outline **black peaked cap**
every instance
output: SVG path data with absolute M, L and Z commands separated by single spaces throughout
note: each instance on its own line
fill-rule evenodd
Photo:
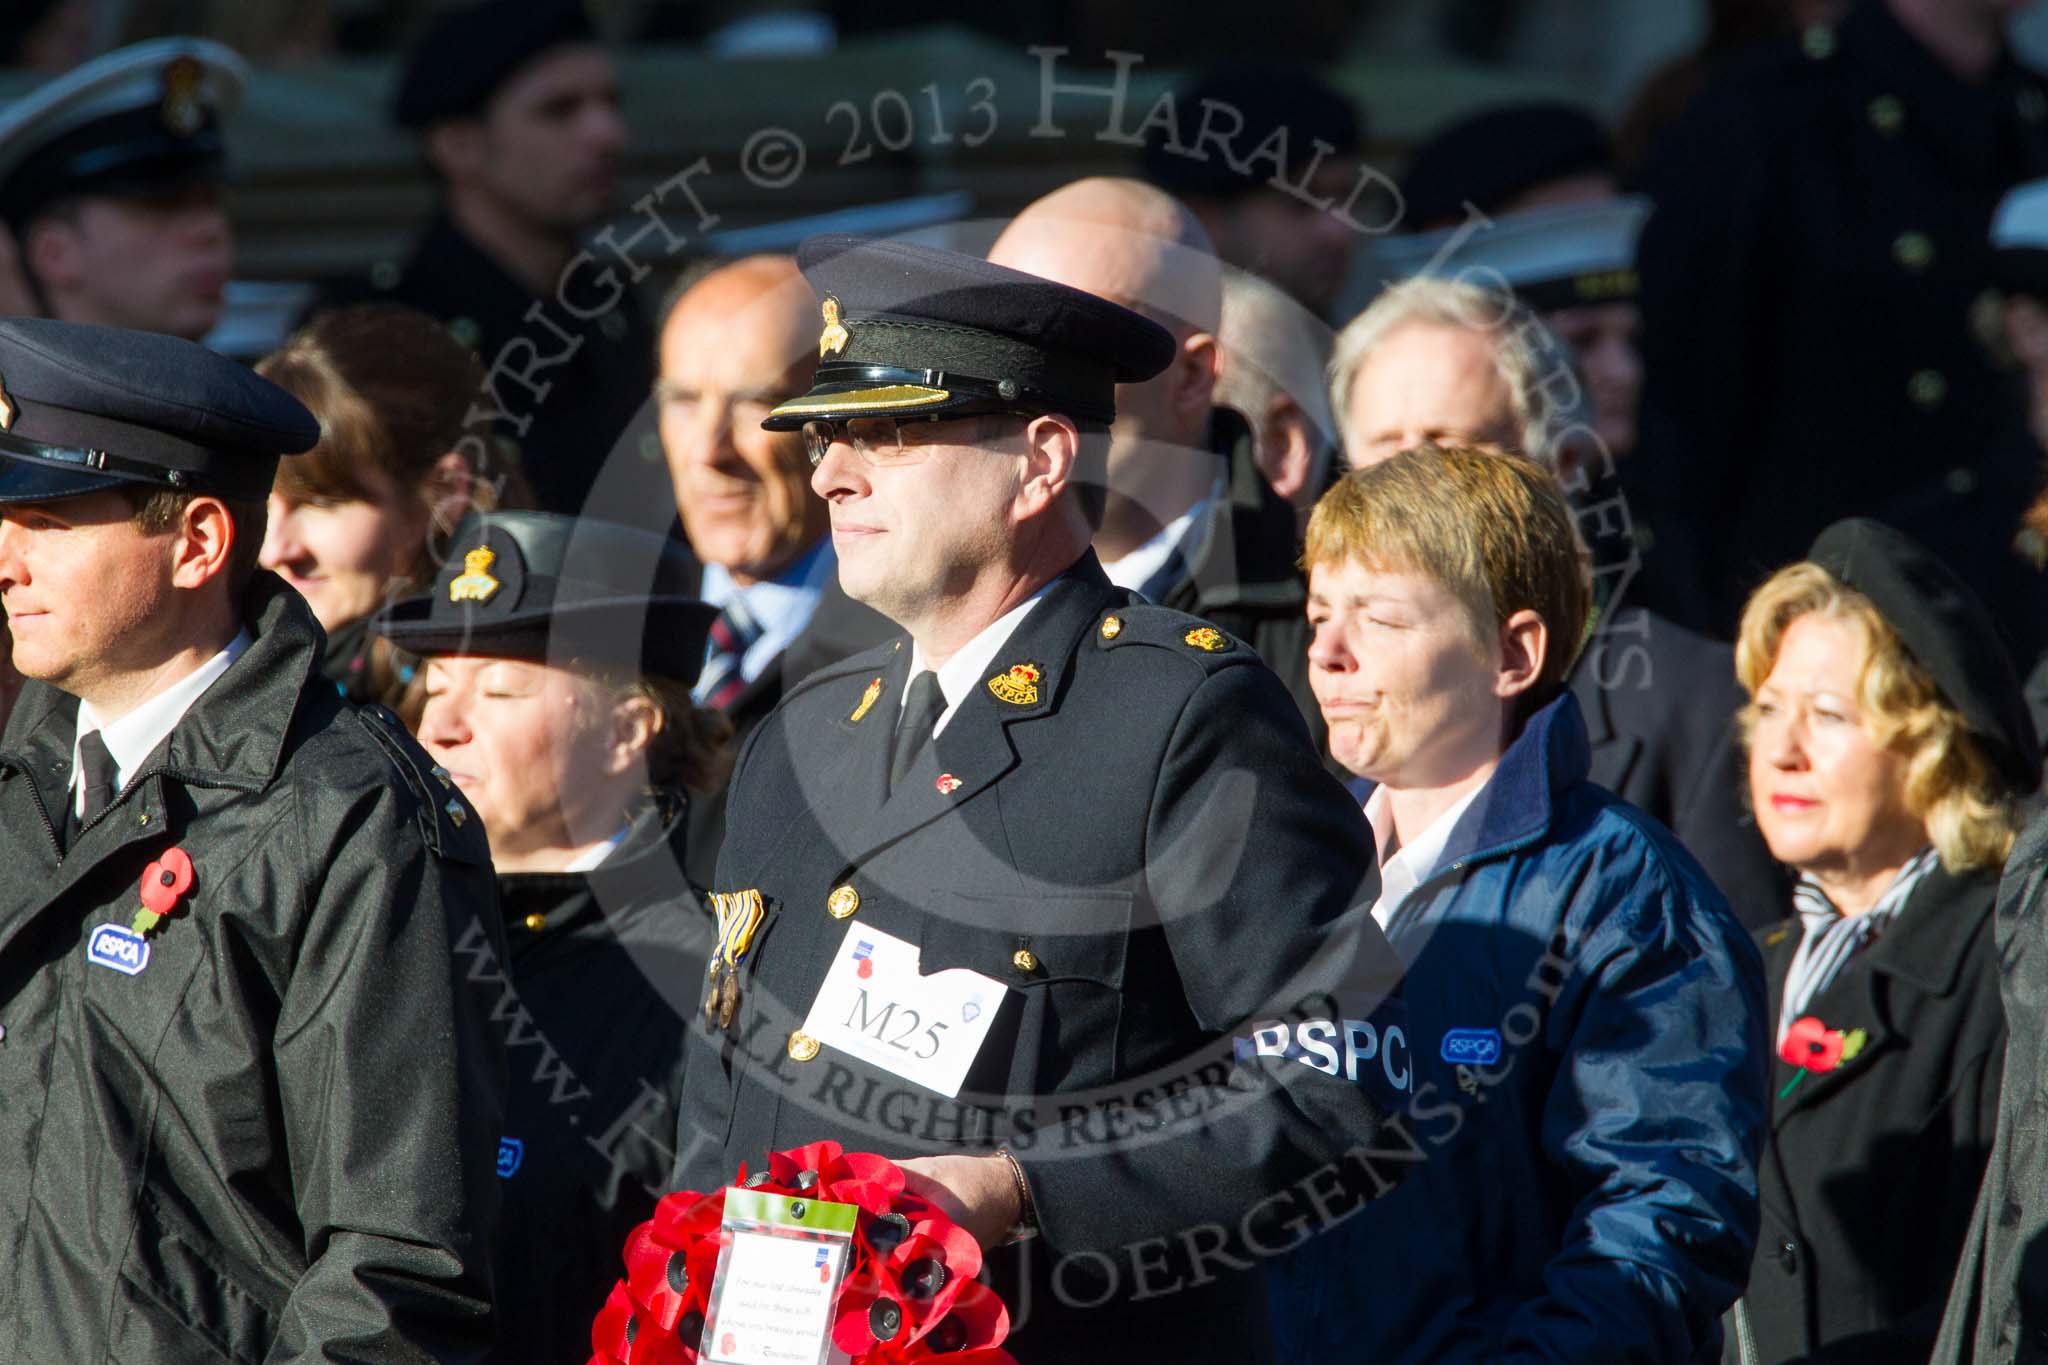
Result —
M 1415 149 L 1400 186 L 1405 205 L 1404 220 L 1409 228 L 1422 229 L 1463 221 L 1467 201 L 1490 216 L 1528 190 L 1544 182 L 1613 169 L 1613 154 L 1607 132 L 1591 112 L 1570 103 L 1529 103 L 1497 107 L 1466 118 L 1437 133 Z
M 1833 523 L 1814 541 L 1807 558 L 1869 599 L 1981 743 L 2001 774 L 2022 791 L 2032 791 L 2040 780 L 2042 759 L 2037 736 L 2017 675 L 1986 608 L 1946 564 L 1907 535 L 1869 518 L 1849 518 Z
M 192 342 L 161 334 L 35 318 L 0 318 L 0 502 L 33 502 L 85 494 L 123 483 L 260 500 L 270 492 L 279 456 L 307 451 L 319 437 L 319 423 L 298 399 L 243 366 Z
M 793 430 L 808 420 L 872 416 L 943 418 L 994 412 L 1063 414 L 1078 420 L 1108 422 L 1115 416 L 1114 386 L 1149 379 L 1167 368 L 1177 348 L 1171 333 L 1140 314 L 1087 292 L 970 256 L 914 243 L 829 234 L 809 239 L 798 248 L 799 266 L 821 302 L 820 362 L 809 393 L 778 406 L 762 424 L 770 430 Z
M 1295 65 L 1246 62 L 1217 67 L 1174 95 L 1174 129 L 1149 122 L 1141 162 L 1145 178 L 1172 194 L 1229 200 L 1269 186 L 1276 173 L 1294 184 L 1321 158 L 1357 156 L 1362 144 L 1362 122 L 1356 102 Z M 1206 122 L 1212 133 L 1221 135 L 1245 171 L 1232 166 L 1212 140 L 1197 146 Z M 1273 160 L 1284 143 L 1285 166 L 1277 168 Z
M 708 631 L 718 612 L 694 597 L 695 564 L 677 543 L 644 530 L 549 512 L 499 511 L 471 514 L 456 528 L 448 555 L 429 593 L 396 603 L 373 623 L 373 629 L 403 648 L 422 654 L 481 655 L 623 667 L 693 685 L 702 665 Z
M 584 6 L 576 0 L 478 0 L 445 9 L 433 20 L 410 54 L 395 97 L 394 116 L 401 128 L 418 129 L 481 112 L 504 82 L 525 64 L 553 47 L 595 41 L 595 32 Z

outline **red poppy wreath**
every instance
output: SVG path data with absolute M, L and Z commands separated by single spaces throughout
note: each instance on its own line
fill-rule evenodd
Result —
M 770 1155 L 768 1169 L 749 1178 L 742 1166 L 736 1188 L 853 1206 L 859 1211 L 847 1271 L 832 1310 L 831 1340 L 856 1365 L 889 1365 L 940 1358 L 954 1365 L 1015 1365 L 1000 1345 L 1009 1332 L 1008 1312 L 1000 1297 L 977 1280 L 982 1258 L 978 1243 L 933 1203 L 907 1191 L 904 1172 L 892 1162 L 874 1154 L 846 1152 L 827 1140 Z M 661 1198 L 652 1219 L 630 1233 L 625 1249 L 625 1274 L 592 1324 L 593 1365 L 695 1365 L 721 1249 L 726 1188 L 706 1193 L 682 1191 Z

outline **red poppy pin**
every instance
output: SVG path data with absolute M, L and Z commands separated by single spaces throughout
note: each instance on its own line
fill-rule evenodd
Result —
M 194 868 L 188 854 L 176 846 L 165 850 L 159 859 L 148 864 L 141 880 L 140 895 L 143 905 L 131 922 L 133 931 L 147 937 L 156 929 L 164 918 L 184 912 L 185 906 L 181 903 L 193 884 Z
M 1825 1074 L 1854 1059 L 1866 1044 L 1868 1035 L 1864 1029 L 1858 1028 L 1845 1031 L 1829 1028 L 1816 1016 L 1803 1016 L 1790 1025 L 1780 1046 L 1780 1059 L 1801 1070 L 1780 1092 L 1779 1099 L 1787 1098 L 1808 1074 Z

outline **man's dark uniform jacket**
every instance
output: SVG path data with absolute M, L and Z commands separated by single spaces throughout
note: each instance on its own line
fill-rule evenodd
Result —
M 1322 769 L 1286 691 L 1250 651 L 1194 619 L 1109 585 L 1091 551 L 1054 583 L 1001 648 L 978 685 L 890 792 L 891 743 L 914 649 L 902 639 L 814 674 L 753 732 L 737 773 L 716 891 L 760 890 L 767 913 L 746 960 L 731 1029 L 692 1028 L 677 1184 L 711 1190 L 773 1151 L 821 1138 L 895 1157 L 1009 1144 L 1027 1175 L 1042 1234 L 990 1257 L 993 1281 L 1017 1323 L 1007 1346 L 1021 1362 L 1268 1358 L 1262 1283 L 1239 1236 L 1255 1206 L 1286 1217 L 1289 1187 L 1320 1168 L 1339 1207 L 1348 1145 L 1401 1147 L 1365 1085 L 1294 1058 L 1232 1068 L 1257 1022 L 1289 1015 L 1362 1019 L 1393 981 L 1392 955 L 1367 910 L 1378 889 L 1371 840 L 1358 806 Z M 919 946 L 921 973 L 967 967 L 1010 987 L 956 1102 L 830 1048 L 806 1048 L 798 1032 L 851 922 Z M 1406 1078 L 1405 1034 L 1387 1042 L 1394 1077 Z
M 737 752 L 752 729 L 768 715 L 790 689 L 817 670 L 869 648 L 895 633 L 895 625 L 868 607 L 849 598 L 840 587 L 836 570 L 826 581 L 811 620 L 782 653 L 772 658 L 723 711 L 733 727 L 732 752 Z M 718 854 L 725 837 L 728 787 L 692 797 L 688 811 L 688 868 L 692 882 L 708 887 L 715 878 Z
M 612 307 L 587 320 L 578 318 L 550 296 L 539 300 L 461 232 L 445 214 L 435 218 L 404 265 L 380 262 L 367 281 L 338 282 L 325 289 L 318 309 L 371 301 L 408 304 L 445 322 L 456 339 L 473 349 L 488 375 L 476 406 L 494 415 L 494 431 L 519 453 L 519 466 L 540 509 L 581 514 L 602 468 L 622 433 L 649 398 L 654 375 L 655 338 L 630 288 Z M 585 282 L 569 293 L 571 302 L 588 312 L 604 295 Z M 529 374 L 544 396 L 516 376 Z M 538 307 L 545 320 L 527 318 Z
M 712 940 L 711 919 L 700 894 L 683 876 L 684 827 L 679 800 L 668 799 L 642 810 L 619 846 L 593 871 L 504 874 L 498 884 L 511 965 L 485 962 L 480 934 L 463 954 L 473 973 L 490 977 L 499 995 L 512 1079 L 499 1167 L 505 1206 L 496 1256 L 500 1361 L 573 1362 L 589 1356 L 591 1323 L 619 1275 L 625 1241 L 666 1190 L 683 1081 L 683 1029 L 694 1011 Z
M 1988 226 L 2000 197 L 2016 184 L 2048 174 L 2048 85 L 2004 54 L 1980 82 L 1966 83 L 1899 25 L 1885 0 L 1861 0 L 1837 27 L 1817 27 L 1726 76 L 1695 99 L 1644 176 L 1656 206 L 1640 243 L 1646 407 L 1656 413 L 1632 459 L 1655 505 L 1642 509 L 1667 555 L 1665 530 L 1681 523 L 1696 563 L 1702 617 L 1681 623 L 1730 639 L 1744 598 L 1772 569 L 1797 560 L 1820 528 L 1842 515 L 1873 515 L 1933 547 L 2010 544 L 2027 497 L 2001 485 L 2008 469 L 1991 458 L 1996 437 L 2019 412 L 2020 393 L 1993 365 L 1980 336 L 1994 277 Z M 1664 577 L 1687 575 L 1659 562 Z
M 1293 506 L 1274 492 L 1255 463 L 1253 435 L 1245 419 L 1232 408 L 1213 408 L 1209 445 L 1227 465 L 1225 494 L 1210 510 L 1206 529 L 1188 572 L 1162 598 L 1163 605 L 1204 618 L 1252 647 L 1281 679 L 1307 723 L 1319 752 L 1326 741 L 1326 728 L 1308 681 L 1308 650 L 1311 634 L 1307 626 L 1305 581 L 1298 565 L 1297 525 Z
M 2048 1144 L 2048 952 L 2048 816 L 2037 815 L 2022 833 L 2009 856 L 1997 891 L 1993 932 L 2007 1036 L 1994 1140 L 1932 1358 L 1934 1365 L 2038 1365 L 2048 1361 Z
M 1709 874 L 1739 920 L 1750 929 L 1774 924 L 1790 913 L 1790 879 L 1770 853 L 1747 806 L 1745 762 L 1735 719 L 1745 698 L 1734 674 L 1733 651 L 1641 608 L 1625 607 L 1602 620 L 1574 668 L 1569 684 L 1584 716 L 1592 752 L 1591 780 L 1640 808 L 1671 829 Z
M 482 1359 L 491 1338 L 488 1254 L 500 1204 L 493 1168 L 507 1081 L 490 997 L 465 982 L 451 949 L 480 923 L 503 952 L 482 825 L 388 713 L 348 707 L 319 672 L 323 636 L 302 599 L 269 574 L 258 574 L 245 605 L 251 644 L 60 858 L 58 837 L 70 783 L 76 701 L 32 682 L 8 722 L 0 763 L 0 1313 L 0 1362 L 467 1361 Z M 131 924 L 145 868 L 175 845 L 195 870 L 181 910 L 152 933 L 143 970 L 130 975 L 93 953 L 102 926 Z

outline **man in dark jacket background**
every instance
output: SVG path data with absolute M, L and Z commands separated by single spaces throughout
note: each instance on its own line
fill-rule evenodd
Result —
M 0 752 L 0 1146 L 0 1361 L 479 1361 L 491 1343 L 490 1242 L 499 1208 L 493 1165 L 505 1093 L 504 1052 L 487 1018 L 491 996 L 464 981 L 452 948 L 479 925 L 504 960 L 483 828 L 389 713 L 347 707 L 319 674 L 323 637 L 305 602 L 255 563 L 277 456 L 311 446 L 316 422 L 294 399 L 231 362 L 174 338 L 39 320 L 0 321 L 0 586 L 25 687 Z
M 1166 371 L 1146 381 L 1119 385 L 1108 463 L 1108 502 L 1093 545 L 1110 580 L 1162 605 L 1203 617 L 1249 644 L 1286 684 L 1320 746 L 1320 719 L 1306 681 L 1302 583 L 1295 564 L 1296 524 L 1293 508 L 1267 484 L 1256 463 L 1252 432 L 1243 415 L 1213 405 L 1220 361 L 1221 269 L 1201 225 L 1187 208 L 1162 191 L 1134 180 L 1091 178 L 1072 183 L 1028 205 L 992 245 L 989 260 L 1098 295 L 1147 316 L 1173 334 L 1177 349 Z

